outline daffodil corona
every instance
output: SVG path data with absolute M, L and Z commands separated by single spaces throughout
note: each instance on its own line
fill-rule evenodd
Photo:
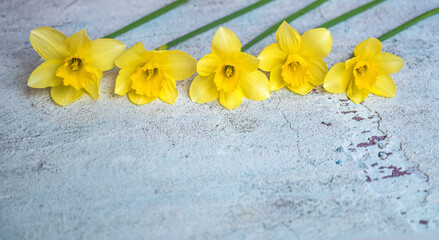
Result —
M 242 102 L 243 97 L 257 101 L 261 101 L 267 99 L 270 95 L 270 90 L 268 80 L 265 74 L 258 70 L 259 64 L 259 60 L 251 55 L 241 52 L 241 43 L 237 37 L 231 30 L 224 28 L 219 28 L 213 39 L 211 47 L 212 52 L 199 60 L 197 64 L 197 71 L 199 75 L 195 77 L 191 85 L 189 94 L 192 101 L 199 103 L 204 103 L 219 99 L 220 104 L 226 108 L 231 110 L 239 106 Z
M 382 52 L 382 44 L 377 38 L 369 38 L 357 45 L 354 51 L 354 57 L 345 62 L 338 63 L 333 66 L 328 73 L 324 81 L 324 88 L 331 93 L 341 93 L 346 91 L 347 96 L 355 103 L 358 104 L 362 102 L 366 99 L 370 92 L 376 95 L 387 97 L 393 97 L 396 92 L 396 86 L 390 74 L 398 72 L 404 65 L 403 59 L 395 55 L 386 52 Z
M 115 89 L 115 93 L 122 96 L 128 93 L 128 97 L 134 104 L 141 105 L 148 103 L 158 98 L 170 104 L 174 104 L 178 94 L 176 87 L 176 81 L 185 79 L 193 75 L 196 69 L 196 60 L 188 54 L 178 50 L 166 51 L 168 50 L 158 51 L 146 51 L 142 43 L 139 42 L 122 54 L 115 60 L 115 64 L 121 69 L 116 80 Z
M 276 38 L 277 42 L 270 45 L 263 50 L 257 58 L 261 60 L 260 68 L 265 71 L 270 72 L 270 85 L 271 91 L 279 90 L 285 86 L 292 91 L 301 95 L 305 95 L 311 91 L 314 86 L 322 84 L 325 76 L 328 70 L 326 64 L 323 60 L 330 52 L 332 47 L 332 37 L 329 31 L 324 28 L 312 29 L 307 31 L 300 36 L 297 31 L 284 21 L 279 27 L 276 33 Z
M 72 35 L 68 38 L 60 32 L 48 27 L 41 27 L 31 31 L 30 38 L 31 44 L 37 53 L 46 61 L 34 70 L 28 80 L 28 86 L 35 88 L 44 88 L 51 87 L 50 93 L 53 100 L 58 104 L 62 106 L 66 106 L 79 98 L 86 92 L 94 99 L 98 99 L 100 94 L 99 87 L 102 76 L 102 71 L 107 71 L 114 67 L 114 60 L 125 50 L 125 46 L 122 42 L 112 39 L 99 39 L 92 41 L 87 35 L 86 31 L 82 30 Z

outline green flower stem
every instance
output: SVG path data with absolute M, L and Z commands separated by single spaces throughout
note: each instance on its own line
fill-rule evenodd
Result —
M 439 8 L 437 8 L 422 14 L 406 22 L 394 29 L 384 34 L 378 38 L 381 42 L 386 40 L 392 37 L 402 31 L 406 29 L 420 21 L 424 19 L 439 13 Z
M 201 27 L 176 39 L 169 42 L 157 48 L 157 50 L 165 50 L 178 44 L 186 40 L 204 32 L 210 29 L 220 25 L 228 21 L 233 19 L 246 13 L 262 6 L 268 3 L 274 1 L 272 0 L 261 0 L 257 2 L 239 10 L 228 15 L 215 21 Z
M 303 15 L 319 6 L 325 2 L 327 2 L 327 0 L 317 0 L 308 5 L 294 13 L 288 16 L 284 19 L 278 22 L 270 27 L 262 33 L 253 39 L 252 40 L 242 47 L 242 51 L 244 51 L 248 49 L 252 46 L 260 41 L 269 35 L 275 32 L 283 22 L 283 21 L 290 22 Z
M 141 25 L 152 20 L 169 11 L 184 3 L 185 3 L 189 0 L 178 0 L 157 10 L 139 19 L 120 29 L 114 32 L 103 37 L 104 38 L 114 38 Z
M 324 23 L 317 27 L 320 28 L 329 28 L 339 23 L 348 19 L 365 11 L 372 7 L 385 1 L 386 0 L 375 0 L 371 2 L 370 2 L 367 4 L 363 5 L 348 12 Z

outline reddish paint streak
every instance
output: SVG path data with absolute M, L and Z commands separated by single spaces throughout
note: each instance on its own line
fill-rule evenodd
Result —
M 366 182 L 371 182 L 373 180 L 368 176 L 366 176 Z
M 348 103 L 341 103 L 340 106 L 348 106 L 350 104 Z
M 374 167 L 378 165 L 378 163 L 375 163 L 371 164 L 372 167 Z
M 427 225 L 428 223 L 428 221 L 426 220 L 420 220 L 419 223 L 422 224 Z
M 382 136 L 373 136 L 367 140 L 369 140 L 369 142 L 365 142 L 357 144 L 357 147 L 366 147 L 370 146 L 375 145 L 377 141 L 380 141 L 385 139 L 386 137 L 386 135 Z
M 369 133 L 371 131 L 363 131 L 360 133 L 364 134 L 365 133 Z
M 389 178 L 398 177 L 406 175 L 410 175 L 411 173 L 407 171 L 401 171 L 401 168 L 397 168 L 396 166 L 391 166 L 393 165 L 386 167 L 379 167 L 379 169 L 383 169 L 387 168 L 388 169 L 392 169 L 392 171 L 391 175 L 386 176 L 382 177 L 384 179 Z
M 358 121 L 364 120 L 364 118 L 357 116 L 356 116 L 351 119 Z
M 349 101 L 349 99 L 339 99 L 339 101 L 344 102 Z
M 352 152 L 356 152 L 356 149 L 354 148 L 350 148 L 348 149 Z
M 342 114 L 354 113 L 358 112 L 356 110 L 353 110 L 349 111 L 341 111 Z

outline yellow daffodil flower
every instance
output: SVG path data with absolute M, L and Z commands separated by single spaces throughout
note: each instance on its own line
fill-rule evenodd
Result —
M 388 74 L 397 73 L 404 65 L 403 59 L 395 55 L 386 52 L 382 52 L 382 44 L 377 38 L 369 38 L 357 45 L 354 51 L 354 57 L 345 62 L 338 63 L 333 66 L 328 73 L 324 81 L 324 88 L 331 93 L 341 93 L 346 91 L 347 96 L 355 103 L 358 104 L 364 101 L 370 92 L 376 95 L 387 97 L 393 97 L 396 92 L 396 86 L 393 80 Z
M 112 39 L 99 39 L 92 41 L 88 36 L 84 29 L 72 35 L 68 38 L 60 32 L 48 27 L 41 27 L 31 31 L 30 36 L 30 40 L 31 44 L 37 53 L 46 61 L 34 70 L 28 80 L 28 86 L 35 88 L 44 88 L 51 87 L 50 93 L 53 100 L 58 104 L 62 106 L 66 106 L 79 98 L 86 92 L 94 99 L 98 99 L 100 94 L 99 87 L 102 76 L 102 71 L 107 71 L 114 67 L 114 60 L 125 50 L 125 46 L 122 42 Z
M 265 74 L 258 70 L 259 64 L 259 60 L 251 55 L 241 52 L 241 42 L 231 30 L 224 28 L 219 28 L 213 39 L 211 47 L 211 53 L 201 58 L 197 64 L 197 71 L 199 75 L 195 77 L 191 85 L 189 94 L 192 101 L 199 103 L 204 103 L 219 99 L 220 104 L 226 108 L 231 110 L 237 107 L 241 104 L 243 96 L 249 99 L 259 101 L 267 99 L 270 95 L 270 90 L 268 80 Z
M 122 96 L 128 93 L 130 101 L 138 105 L 142 105 L 150 102 L 158 98 L 167 103 L 174 104 L 178 94 L 176 87 L 176 81 L 186 79 L 195 73 L 196 67 L 196 60 L 186 53 L 179 50 L 175 50 L 169 51 L 165 50 L 161 51 L 146 51 L 142 43 L 139 42 L 122 54 L 115 60 L 115 64 L 121 69 L 116 80 L 115 89 L 115 93 Z
M 312 29 L 307 31 L 300 36 L 297 31 L 284 21 L 279 27 L 276 33 L 276 38 L 277 42 L 270 45 L 261 52 L 257 58 L 261 60 L 260 68 L 264 71 L 270 72 L 270 85 L 271 91 L 279 90 L 285 86 L 292 91 L 301 95 L 306 95 L 316 86 L 322 84 L 328 69 L 326 63 L 322 60 L 330 53 L 332 46 L 332 37 L 329 31 L 324 28 Z

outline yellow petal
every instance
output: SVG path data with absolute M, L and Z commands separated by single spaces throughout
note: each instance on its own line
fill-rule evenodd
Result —
M 301 39 L 301 45 L 299 53 L 302 57 L 315 57 L 323 59 L 329 54 L 332 48 L 332 44 L 333 40 L 329 30 L 325 28 L 318 28 L 316 29 L 311 29 L 302 34 Z
M 91 98 L 96 100 L 97 99 L 99 98 L 100 94 L 99 85 L 100 87 L 100 81 L 102 77 L 102 71 L 101 71 L 98 69 L 88 66 L 87 65 L 86 70 L 95 76 L 94 80 L 90 81 L 84 88 Z
M 215 75 L 213 74 L 209 76 L 205 76 L 197 75 L 193 81 L 192 81 L 189 92 L 189 95 L 192 101 L 199 103 L 204 103 L 212 101 L 218 99 L 218 91 L 213 79 Z
M 142 43 L 143 42 L 139 42 L 133 46 L 119 56 L 115 61 L 115 65 L 120 68 L 133 67 L 140 67 L 145 64 L 146 60 L 143 55 L 147 52 L 146 51 Z
M 178 92 L 176 88 L 176 81 L 168 78 L 166 78 L 162 89 L 159 95 L 159 98 L 163 101 L 172 105 L 174 104 L 178 96 Z
M 214 54 L 211 53 L 206 55 L 199 60 L 197 64 L 197 70 L 198 74 L 204 76 L 208 76 L 215 73 L 220 64 L 221 63 L 219 58 Z
M 144 95 L 140 95 L 136 94 L 134 90 L 128 93 L 128 96 L 131 102 L 137 105 L 143 105 L 148 103 L 151 102 L 157 98 L 158 97 L 148 97 Z
M 378 39 L 374 38 L 370 38 L 365 40 L 356 46 L 354 51 L 354 55 L 360 57 L 360 59 L 367 60 L 371 58 L 375 55 L 381 52 L 382 48 L 382 44 Z
M 30 36 L 30 42 L 32 46 L 35 50 L 43 59 L 48 60 L 61 60 L 69 56 L 69 52 L 65 44 L 66 36 L 62 33 L 52 28 L 48 27 L 41 27 L 35 29 L 31 31 Z
M 89 52 L 92 45 L 92 41 L 88 36 L 85 30 L 83 29 L 74 34 L 67 38 L 65 42 L 67 46 L 67 48 L 71 54 L 76 54 L 79 56 L 85 56 L 90 53 Z
M 260 69 L 267 72 L 272 71 L 274 67 L 278 65 L 283 64 L 287 58 L 288 54 L 284 52 L 283 52 L 278 43 L 274 43 L 261 50 L 263 51 L 259 54 L 258 59 L 260 59 Z
M 90 55 L 88 59 L 90 61 L 91 65 L 102 71 L 106 71 L 112 69 L 114 66 L 114 62 L 116 58 L 122 54 L 125 50 L 125 44 L 117 40 L 113 39 L 97 39 L 92 42 L 91 48 L 89 53 Z
M 50 91 L 51 97 L 53 101 L 62 106 L 66 106 L 78 99 L 85 93 L 84 90 L 77 90 L 74 88 L 70 86 L 65 86 L 62 84 L 55 87 L 52 87 Z
M 314 86 L 308 82 L 305 82 L 305 83 L 301 85 L 296 87 L 297 86 L 290 85 L 286 85 L 288 89 L 289 89 L 295 93 L 297 94 L 304 95 L 308 94 L 313 88 Z
M 386 75 L 387 74 L 395 73 L 401 70 L 401 69 L 404 65 L 404 63 L 403 59 L 393 54 L 392 54 L 385 52 L 381 52 L 374 57 L 373 61 L 375 64 L 375 66 L 380 74 Z
M 324 87 L 328 92 L 335 93 L 340 93 L 345 92 L 347 88 L 350 81 L 353 81 L 353 76 L 346 70 L 346 66 L 344 62 L 342 62 L 335 64 L 329 71 L 324 80 Z
M 237 36 L 230 30 L 226 28 L 220 27 L 222 28 L 219 28 L 214 36 L 212 43 L 211 48 L 212 53 L 222 57 L 224 59 L 229 59 L 231 58 L 233 53 L 242 51 L 241 50 L 241 43 Z
M 159 60 L 160 68 L 170 77 L 175 80 L 183 80 L 189 77 L 195 73 L 197 61 L 192 57 L 186 53 L 182 51 L 178 50 L 169 51 L 169 54 L 166 54 L 164 58 Z
M 300 48 L 301 42 L 301 37 L 297 31 L 293 28 L 286 22 L 284 21 L 280 26 L 277 31 L 276 34 L 276 39 L 280 46 L 280 47 L 284 52 L 289 53 L 293 53 L 297 52 Z
M 328 71 L 328 69 L 326 63 L 320 58 L 314 57 L 310 57 L 312 58 L 307 58 L 306 60 L 310 68 L 310 80 L 309 78 L 310 83 L 314 85 L 315 86 L 321 85 L 324 81 L 324 79 Z
M 282 65 L 277 65 L 270 73 L 270 80 L 269 82 L 271 91 L 276 91 L 284 87 L 286 84 L 283 80 L 281 74 L 281 69 Z
M 136 72 L 137 69 L 133 67 L 126 67 L 128 68 L 121 69 L 116 79 L 115 88 L 115 93 L 121 96 L 125 95 L 127 93 L 131 90 L 132 81 L 131 79 L 131 75 Z
M 244 96 L 245 97 L 249 99 L 257 101 L 261 101 L 267 99 L 270 95 L 270 87 L 269 82 L 266 75 L 257 69 L 256 71 L 249 73 L 243 73 L 241 78 L 239 84 Z
M 388 75 L 379 75 L 376 82 L 370 91 L 373 94 L 385 97 L 392 97 L 395 95 L 396 91 L 396 86 L 392 78 Z
M 62 79 L 56 76 L 56 71 L 58 70 L 59 66 L 63 64 L 63 62 L 62 61 L 54 60 L 49 60 L 43 63 L 34 70 L 30 76 L 28 82 L 28 86 L 34 88 L 42 88 L 53 87 L 62 84 Z
M 243 95 L 242 91 L 239 88 L 235 90 L 236 91 L 225 93 L 227 92 L 223 92 L 223 91 L 219 93 L 219 101 L 221 105 L 222 105 L 229 110 L 232 110 L 238 107 L 242 102 Z
M 365 89 L 360 89 L 356 86 L 354 81 L 350 81 L 348 86 L 346 94 L 350 100 L 351 100 L 355 103 L 358 104 L 362 102 L 366 99 L 369 94 L 369 90 Z
M 233 61 L 240 70 L 241 71 L 249 73 L 252 72 L 256 71 L 258 69 L 260 60 L 249 54 L 242 52 L 238 52 L 233 55 Z

